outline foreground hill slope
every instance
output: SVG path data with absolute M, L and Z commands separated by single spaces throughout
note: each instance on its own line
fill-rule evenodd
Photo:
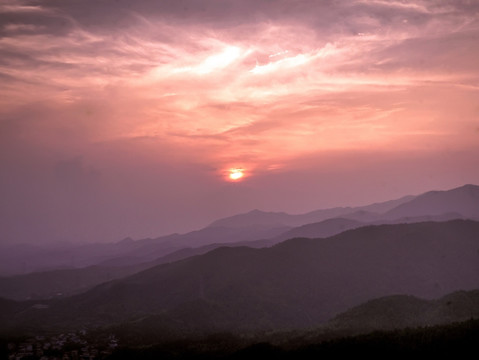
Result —
M 11 322 L 35 324 L 61 323 L 90 324 L 109 324 L 156 316 L 154 323 L 168 329 L 197 329 L 210 331 L 248 329 L 272 329 L 315 326 L 352 307 L 378 297 L 399 294 L 412 295 L 428 299 L 438 297 L 457 290 L 479 289 L 479 222 L 467 220 L 455 220 L 441 223 L 431 222 L 410 224 L 370 226 L 348 231 L 326 239 L 291 239 L 270 248 L 254 249 L 244 247 L 232 248 L 219 248 L 206 254 L 155 267 L 126 278 L 101 285 L 83 294 L 49 304 L 50 308 L 15 315 Z
M 347 311 L 337 316 L 328 323 L 328 328 L 337 330 L 344 329 L 357 332 L 366 332 L 378 330 L 389 330 L 409 327 L 430 326 L 465 321 L 479 318 L 479 290 L 473 290 L 471 291 L 460 291 L 452 293 L 438 299 L 430 300 L 420 299 L 414 296 L 400 295 L 389 296 L 371 300 Z
M 129 347 L 119 348 L 112 354 L 111 359 L 219 359 L 288 359 L 359 358 L 364 357 L 368 359 L 403 359 L 410 356 L 416 358 L 446 358 L 461 359 L 470 358 L 472 354 L 476 353 L 479 340 L 479 320 L 471 320 L 464 322 L 432 327 L 386 331 L 376 331 L 372 333 L 355 336 L 338 335 L 330 340 L 322 334 L 318 336 L 314 331 L 296 337 L 294 333 L 288 333 L 285 339 L 283 334 L 274 334 L 270 337 L 263 337 L 243 338 L 228 336 L 210 337 L 171 342 L 165 341 L 157 343 L 152 346 L 133 344 Z

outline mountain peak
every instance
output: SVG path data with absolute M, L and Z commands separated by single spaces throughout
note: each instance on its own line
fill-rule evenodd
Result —
M 460 187 L 456 188 L 456 190 L 462 189 L 466 190 L 479 191 L 479 187 L 478 185 L 470 184 L 466 184 Z
M 398 206 L 386 213 L 389 218 L 396 218 L 408 216 L 440 215 L 454 212 L 468 218 L 479 219 L 479 186 L 471 184 L 467 184 L 453 189 L 438 191 L 440 190 L 426 192 L 405 203 Z
M 250 211 L 245 214 L 265 214 L 269 212 L 267 212 L 262 210 L 256 209 L 254 209 Z
M 239 214 L 217 220 L 210 224 L 208 227 L 242 227 L 264 225 L 274 225 L 283 226 L 288 224 L 289 217 L 293 216 L 283 212 L 266 212 L 258 209 L 254 209 L 246 213 Z
M 123 239 L 118 242 L 118 244 L 130 244 L 134 242 L 134 241 L 131 237 L 127 237 Z

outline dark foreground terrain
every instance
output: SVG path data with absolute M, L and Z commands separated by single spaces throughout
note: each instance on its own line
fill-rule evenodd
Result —
M 111 355 L 108 359 L 128 359 L 139 358 L 144 359 L 173 358 L 216 358 L 223 359 L 270 358 L 279 359 L 318 358 L 325 356 L 356 356 L 360 355 L 389 358 L 401 357 L 410 355 L 439 356 L 457 356 L 476 352 L 479 341 L 479 320 L 471 320 L 467 322 L 427 328 L 420 328 L 371 333 L 357 336 L 341 336 L 337 334 L 315 334 L 314 332 L 301 334 L 290 333 L 287 337 L 283 335 L 271 336 L 269 340 L 257 341 L 250 339 L 249 344 L 243 339 L 228 338 L 227 336 L 211 337 L 201 341 L 181 341 L 174 343 L 160 344 L 144 348 L 120 348 Z M 331 340 L 325 340 L 331 336 L 340 336 Z
M 196 338 L 186 338 L 162 342 L 159 338 L 157 344 L 143 345 L 140 339 L 123 339 L 126 343 L 110 334 L 64 335 L 67 340 L 60 349 L 35 352 L 39 344 L 44 344 L 50 339 L 43 337 L 31 340 L 18 338 L 2 339 L 0 357 L 4 359 L 171 359 L 259 359 L 263 358 L 284 359 L 304 359 L 343 356 L 365 356 L 376 358 L 403 358 L 411 355 L 424 356 L 430 358 L 438 356 L 444 357 L 465 358 L 477 353 L 477 347 L 479 343 L 479 320 L 471 320 L 464 322 L 431 327 L 409 328 L 400 330 L 380 331 L 354 336 L 337 333 L 326 333 L 320 330 L 271 334 L 263 334 L 235 336 L 228 334 L 217 334 Z M 28 354 L 28 343 L 32 351 Z M 62 337 L 54 337 L 57 342 Z M 67 336 L 75 336 L 74 340 Z

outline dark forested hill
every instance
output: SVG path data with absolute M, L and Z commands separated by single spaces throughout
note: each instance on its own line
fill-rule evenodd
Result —
M 368 301 L 341 314 L 336 317 L 329 322 L 330 329 L 347 329 L 351 331 L 367 332 L 377 330 L 387 330 L 411 327 L 428 326 L 465 321 L 471 319 L 479 319 L 479 290 L 473 290 L 471 291 L 460 291 L 452 293 L 438 299 L 428 300 L 421 299 L 411 296 L 399 295 L 384 297 Z

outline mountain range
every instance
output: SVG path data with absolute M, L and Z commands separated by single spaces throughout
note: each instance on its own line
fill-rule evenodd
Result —
M 128 321 L 143 322 L 152 317 L 169 331 L 197 331 L 207 329 L 218 331 L 247 330 L 268 330 L 315 326 L 350 308 L 368 300 L 389 295 L 404 294 L 431 299 L 458 290 L 479 289 L 479 223 L 471 220 L 454 220 L 447 222 L 431 222 L 408 224 L 369 226 L 347 231 L 326 239 L 292 239 L 268 248 L 256 249 L 245 247 L 221 247 L 202 255 L 167 264 L 156 266 L 131 276 L 106 283 L 79 295 L 43 304 L 39 309 L 28 307 L 28 311 L 19 312 L 10 320 L 15 323 L 66 325 L 72 323 L 88 326 L 109 324 Z
M 479 187 L 472 185 L 465 186 L 447 191 L 433 191 L 417 196 L 407 196 L 399 199 L 356 208 L 348 207 L 320 210 L 301 215 L 264 212 L 257 210 L 218 220 L 203 229 L 181 235 L 174 234 L 154 239 L 133 240 L 128 238 L 114 244 L 93 244 L 44 248 L 25 245 L 3 249 L 0 256 L 5 276 L 0 277 L 0 296 L 18 300 L 47 298 L 77 294 L 103 282 L 130 275 L 153 266 L 205 253 L 225 244 L 232 246 L 262 247 L 269 246 L 294 237 L 305 237 L 312 238 L 332 236 L 341 232 L 370 224 L 384 224 L 411 223 L 425 221 L 444 221 L 463 218 L 479 219 Z M 15 273 L 20 271 L 20 267 L 38 270 L 23 275 Z M 294 228 L 292 224 L 300 224 Z
M 265 331 L 313 327 L 322 325 L 372 328 L 386 326 L 380 322 L 388 318 L 387 309 L 398 309 L 395 314 L 411 309 L 412 315 L 397 316 L 397 326 L 407 326 L 410 320 L 422 319 L 417 323 L 440 323 L 444 318 L 444 302 L 433 300 L 460 291 L 475 291 L 479 286 L 479 186 L 468 185 L 448 191 L 434 192 L 359 208 L 338 208 L 297 215 L 256 211 L 218 220 L 206 228 L 183 235 L 174 234 L 163 238 L 138 240 L 126 239 L 116 244 L 93 244 L 80 248 L 79 254 L 91 265 L 82 268 L 50 271 L 0 278 L 0 295 L 20 300 L 30 297 L 27 292 L 38 292 L 40 300 L 18 301 L 2 299 L 0 332 L 12 329 L 45 329 L 126 325 L 130 328 L 170 334 L 227 331 Z M 41 300 L 65 289 L 64 297 Z M 70 253 L 71 248 L 57 249 L 49 254 Z M 92 259 L 87 256 L 89 252 L 99 249 Z

